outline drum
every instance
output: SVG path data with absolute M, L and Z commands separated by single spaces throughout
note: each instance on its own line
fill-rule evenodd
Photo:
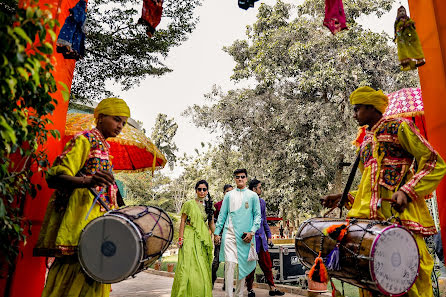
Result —
M 314 218 L 304 222 L 297 232 L 295 242 L 296 254 L 304 265 L 310 268 L 321 250 L 321 256 L 325 262 L 327 255 L 337 246 L 337 241 L 326 235 L 323 231 L 328 227 L 345 223 L 347 227 L 347 232 L 339 244 L 339 254 L 340 270 L 327 270 L 329 275 L 354 285 L 389 296 L 400 296 L 406 293 L 412 286 L 417 278 L 420 262 L 418 247 L 416 241 L 410 232 L 404 227 L 386 222 L 367 220 L 351 219 L 347 225 L 347 220 L 326 218 Z
M 104 215 L 93 220 L 83 229 L 79 240 L 78 253 L 79 260 L 86 274 L 96 281 L 103 283 L 115 283 L 123 280 L 147 268 L 160 257 L 170 244 L 173 238 L 173 224 L 169 216 L 161 208 L 150 206 L 128 206 L 115 210 L 111 210 Z

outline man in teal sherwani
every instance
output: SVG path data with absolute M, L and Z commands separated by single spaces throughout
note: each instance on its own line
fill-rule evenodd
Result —
M 256 268 L 256 261 L 248 261 L 248 254 L 252 243 L 255 246 L 254 234 L 260 228 L 261 219 L 261 215 L 259 199 L 256 193 L 246 188 L 247 180 L 247 173 L 246 169 L 238 169 L 233 172 L 237 188 L 227 193 L 224 198 L 216 226 L 215 233 L 215 242 L 218 244 L 221 240 L 220 257 L 220 261 L 225 261 L 225 280 L 226 292 L 225 296 L 229 297 L 233 297 L 233 285 L 234 273 L 237 268 L 237 278 L 235 296 L 243 296 L 243 291 L 241 287 L 244 282 L 244 278 Z M 221 239 L 219 235 L 224 226 L 222 237 Z

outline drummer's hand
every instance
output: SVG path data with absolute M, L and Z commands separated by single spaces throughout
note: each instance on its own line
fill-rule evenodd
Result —
M 328 195 L 320 199 L 321 204 L 326 208 L 331 208 L 336 207 L 340 200 L 341 200 L 342 194 L 331 194 L 333 195 Z
M 214 242 L 217 246 L 218 245 L 221 243 L 221 237 L 218 235 L 214 235 Z
M 89 187 L 102 186 L 102 187 L 106 186 L 110 186 L 114 184 L 114 178 L 112 173 L 108 171 L 100 170 L 98 170 L 95 174 L 90 177 L 90 181 L 88 184 Z
M 411 200 L 410 199 L 405 192 L 399 190 L 393 194 L 391 199 L 392 201 L 391 203 L 393 208 L 397 211 L 401 213 L 402 212 L 407 208 L 408 204 Z

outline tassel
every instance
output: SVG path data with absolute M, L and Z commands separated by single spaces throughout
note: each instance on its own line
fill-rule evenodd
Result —
M 309 273 L 309 279 L 316 282 L 322 283 L 326 283 L 328 279 L 328 274 L 325 266 L 321 257 L 321 253 L 320 251 L 318 256 L 315 260 L 315 262 Z
M 347 232 L 348 222 L 347 224 L 343 224 L 333 225 L 329 227 L 328 227 L 322 232 L 327 236 L 328 236 L 334 240 L 341 241 Z
M 335 247 L 329 254 L 325 262 L 326 264 L 326 268 L 329 270 L 339 271 L 340 269 L 340 257 L 339 242 Z

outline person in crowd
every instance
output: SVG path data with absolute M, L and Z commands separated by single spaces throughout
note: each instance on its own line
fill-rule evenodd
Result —
M 255 232 L 256 250 L 259 259 L 258 262 L 265 276 L 267 282 L 269 286 L 269 296 L 281 296 L 286 293 L 280 291 L 275 287 L 274 278 L 272 272 L 272 264 L 269 252 L 268 251 L 268 245 L 272 246 L 271 232 L 269 226 L 267 222 L 266 213 L 266 204 L 265 200 L 260 197 L 262 193 L 262 186 L 260 181 L 256 179 L 252 179 L 249 184 L 249 189 L 256 193 L 259 197 L 260 206 L 261 210 L 261 221 L 260 228 Z M 253 284 L 255 273 L 255 268 L 246 278 L 246 284 L 248 292 L 248 297 L 255 297 L 255 293 L 253 289 Z
M 220 262 L 219 259 L 220 248 L 221 244 L 215 244 L 214 249 L 214 258 L 212 264 L 212 281 L 213 287 L 217 277 L 217 271 L 219 267 Z M 215 203 L 214 208 L 215 208 L 214 215 L 214 221 L 217 222 L 218 217 L 222 204 L 223 200 L 220 201 Z M 228 184 L 225 184 L 223 188 L 223 195 L 226 195 L 226 193 L 233 190 L 232 186 Z M 222 290 L 225 290 L 225 282 L 223 282 Z
M 431 277 L 434 262 L 428 251 L 423 237 L 435 234 L 436 230 L 433 220 L 426 205 L 425 200 L 436 188 L 446 172 L 446 165 L 442 158 L 419 132 L 411 121 L 401 118 L 387 118 L 382 116 L 388 104 L 388 98 L 381 90 L 377 91 L 369 87 L 360 87 L 351 94 L 350 101 L 353 106 L 354 116 L 360 126 L 367 125 L 366 134 L 359 148 L 359 167 L 362 173 L 362 177 L 358 189 L 349 193 L 346 206 L 350 209 L 347 218 L 360 218 L 376 220 L 386 220 L 398 212 L 398 216 L 402 224 L 413 233 L 419 248 L 420 260 L 419 276 L 408 293 L 408 297 L 421 296 L 426 297 L 433 296 Z M 321 203 L 327 208 L 335 207 L 341 199 L 342 194 L 334 194 L 322 198 Z
M 51 266 L 42 295 L 43 297 L 78 296 L 96 296 L 105 297 L 110 295 L 110 284 L 99 283 L 85 274 L 78 260 L 77 249 L 80 235 L 84 227 L 92 220 L 104 214 L 106 210 L 104 206 L 94 202 L 95 198 L 90 188 L 99 193 L 99 198 L 108 208 L 113 209 L 118 207 L 117 198 L 118 189 L 114 180 L 109 153 L 109 145 L 105 139 L 118 136 L 122 130 L 130 116 L 130 110 L 124 100 L 117 98 L 108 98 L 101 101 L 94 110 L 94 116 L 96 120 L 96 127 L 91 130 L 81 132 L 68 142 L 62 154 L 57 157 L 53 166 L 49 169 L 46 179 L 50 188 L 56 189 L 48 205 L 44 221 L 34 253 L 38 256 L 56 257 Z
M 216 245 L 221 243 L 220 256 L 220 260 L 225 260 L 225 284 L 226 290 L 225 296 L 229 297 L 233 297 L 233 287 L 234 273 L 236 273 L 236 286 L 235 295 L 240 297 L 243 296 L 242 285 L 246 276 L 256 268 L 256 261 L 248 261 L 248 257 L 251 246 L 255 244 L 254 236 L 256 231 L 260 228 L 261 217 L 259 200 L 257 194 L 247 188 L 247 169 L 238 169 L 234 171 L 234 177 L 237 188 L 229 192 L 225 195 L 219 215 L 214 233 L 214 238 Z M 224 226 L 223 235 L 219 236 L 223 228 Z
M 443 247 L 441 235 L 441 231 L 440 229 L 436 235 L 435 233 L 433 240 L 434 238 L 435 249 L 435 253 L 440 261 L 444 264 L 443 265 L 445 264 L 444 257 Z
M 215 227 L 213 216 L 208 221 L 208 215 L 205 211 L 204 200 L 209 195 L 208 191 L 209 187 L 205 180 L 199 180 L 195 186 L 196 198 L 188 201 L 183 204 L 181 211 L 181 216 L 178 245 L 179 245 L 178 264 L 176 268 L 171 294 L 172 297 L 182 297 L 195 296 L 212 297 L 212 279 L 211 270 L 213 245 L 210 230 L 214 233 Z

